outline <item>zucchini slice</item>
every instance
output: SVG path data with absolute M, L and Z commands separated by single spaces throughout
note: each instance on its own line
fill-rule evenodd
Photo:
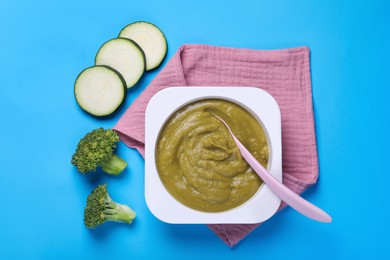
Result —
M 123 38 L 115 38 L 104 43 L 100 48 L 95 58 L 95 65 L 106 65 L 118 71 L 122 75 L 126 82 L 127 88 L 133 87 L 140 79 L 145 71 L 146 65 L 145 57 L 144 53 L 137 43 L 129 39 Z
M 141 47 L 145 54 L 146 58 L 146 70 L 148 71 L 153 69 L 159 66 L 165 57 L 167 52 L 167 42 L 165 37 L 162 31 L 158 27 L 151 23 L 142 21 L 138 21 L 130 24 L 123 28 L 118 36 L 133 40 Z
M 93 116 L 101 117 L 113 114 L 124 102 L 126 98 L 127 89 L 125 81 L 121 75 L 115 70 L 107 66 L 92 66 L 82 71 L 78 76 L 75 82 L 74 89 L 74 94 L 77 102 L 82 109 Z

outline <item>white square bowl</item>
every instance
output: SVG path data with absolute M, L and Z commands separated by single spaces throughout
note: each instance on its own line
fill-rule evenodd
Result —
M 270 153 L 268 168 L 269 173 L 282 182 L 281 118 L 279 106 L 273 97 L 265 91 L 257 88 L 249 87 L 208 87 L 175 87 L 167 88 L 155 94 L 149 102 L 146 110 L 145 121 L 145 197 L 147 205 L 153 215 L 162 221 L 169 223 L 196 224 L 204 223 L 209 224 L 250 224 L 263 222 L 275 214 L 281 202 L 264 182 L 254 196 L 238 207 L 222 212 L 203 212 L 190 208 L 179 202 L 166 190 L 160 179 L 155 162 L 155 150 L 160 132 L 166 122 L 175 111 L 192 102 L 204 99 L 224 99 L 235 103 L 246 109 L 254 115 L 262 125 L 267 136 Z

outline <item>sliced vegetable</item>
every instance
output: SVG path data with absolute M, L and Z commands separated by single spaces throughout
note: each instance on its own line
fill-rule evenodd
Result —
M 119 73 L 113 69 L 107 66 L 93 66 L 82 71 L 78 76 L 75 82 L 74 89 L 74 94 L 77 102 L 81 108 L 90 114 L 98 117 L 112 115 L 121 105 L 125 101 L 127 88 L 125 81 Z
M 141 47 L 145 54 L 146 58 L 146 70 L 148 71 L 153 69 L 159 66 L 166 55 L 167 51 L 167 42 L 165 37 L 162 31 L 158 27 L 151 23 L 142 21 L 138 21 L 130 24 L 123 28 L 118 36 L 133 40 Z
M 100 48 L 96 56 L 95 61 L 95 65 L 106 65 L 115 69 L 122 75 L 126 82 L 127 88 L 131 88 L 139 81 L 145 70 L 146 62 L 144 53 L 137 43 L 132 40 L 124 38 L 115 38 L 103 44 Z

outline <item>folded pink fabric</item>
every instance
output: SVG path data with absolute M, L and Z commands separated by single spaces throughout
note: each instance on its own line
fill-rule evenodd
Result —
M 134 102 L 120 119 L 114 128 L 119 132 L 122 141 L 130 147 L 135 148 L 144 156 L 144 135 L 145 109 L 151 97 L 156 93 L 164 88 L 176 86 L 252 86 L 266 90 L 276 99 L 280 107 L 282 116 L 283 183 L 297 193 L 301 193 L 308 187 L 316 182 L 318 175 L 318 164 L 313 116 L 310 72 L 309 49 L 305 47 L 277 50 L 255 50 L 220 47 L 205 45 L 183 45 L 145 90 Z M 210 224 L 209 227 L 227 244 L 232 247 L 262 223 L 258 224 Z M 283 202 L 280 209 L 284 207 Z

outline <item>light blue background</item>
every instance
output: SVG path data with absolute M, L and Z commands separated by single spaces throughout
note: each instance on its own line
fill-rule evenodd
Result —
M 388 164 L 389 141 L 390 7 L 389 1 L 340 1 L 336 0 L 306 1 L 173 1 L 22 1 L 0 0 L 0 185 L 1 208 L 0 217 L 0 259 L 104 259 L 108 257 L 134 259 L 162 258 L 183 259 L 344 259 L 390 259 L 389 190 L 390 177 Z M 79 138 L 96 127 L 112 127 L 132 101 L 142 92 L 180 46 L 185 43 L 201 43 L 224 46 L 260 49 L 273 49 L 303 46 L 310 46 L 314 108 L 320 167 L 320 177 L 317 185 L 305 193 L 304 197 L 328 211 L 335 218 L 332 224 L 316 223 L 288 208 L 253 232 L 233 249 L 228 247 L 204 225 L 171 225 L 160 222 L 147 209 L 144 198 L 144 161 L 138 153 L 121 144 L 118 153 L 129 161 L 129 168 L 119 177 L 98 175 L 81 176 L 69 162 Z M 166 34 L 169 46 L 167 58 L 159 69 L 146 74 L 138 85 L 128 93 L 126 105 L 114 118 L 102 120 L 90 117 L 79 109 L 73 97 L 73 83 L 79 72 L 92 64 L 97 50 L 102 43 L 116 36 L 122 27 L 136 20 L 145 20 L 157 24 Z M 111 223 L 92 231 L 84 228 L 82 219 L 86 197 L 96 185 L 107 182 L 112 197 L 119 202 L 128 204 L 138 212 L 137 220 L 130 226 Z

